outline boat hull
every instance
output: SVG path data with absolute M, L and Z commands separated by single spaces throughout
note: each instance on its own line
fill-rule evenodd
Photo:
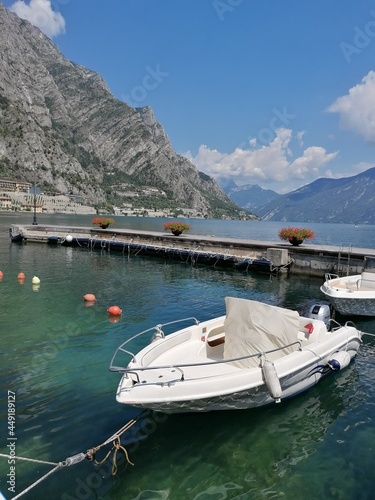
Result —
M 224 348 L 218 344 L 214 347 L 207 349 L 207 340 L 203 335 L 211 329 L 210 321 L 157 340 L 139 352 L 126 369 L 120 381 L 115 398 L 119 403 L 165 413 L 177 413 L 248 409 L 268 405 L 295 396 L 317 384 L 321 379 L 336 372 L 332 367 L 330 361 L 337 352 L 345 352 L 349 361 L 356 356 L 361 343 L 359 331 L 354 326 L 342 327 L 334 332 L 328 333 L 324 326 L 324 341 L 319 342 L 317 333 L 306 334 L 306 339 L 300 343 L 302 347 L 291 354 L 275 360 L 273 364 L 275 371 L 275 378 L 281 389 L 280 397 L 275 397 L 262 369 L 260 360 L 257 366 L 250 368 L 237 368 L 231 364 L 222 363 L 203 366 L 196 362 L 189 364 L 191 352 L 198 353 L 212 350 L 216 352 L 212 359 L 221 360 L 220 349 Z M 170 358 L 164 357 L 175 348 L 175 354 Z M 319 326 L 322 330 L 324 323 L 318 320 L 314 324 Z M 175 364 L 165 362 L 170 359 L 176 359 Z M 213 329 L 218 329 L 218 323 L 213 323 Z M 311 339 L 315 334 L 318 338 L 315 342 Z M 202 356 L 201 362 L 208 361 Z M 169 347 L 165 346 L 169 341 Z
M 128 404 L 132 406 L 144 409 L 148 409 L 169 414 L 176 413 L 203 412 L 229 410 L 237 410 L 250 409 L 275 404 L 275 399 L 270 395 L 269 388 L 264 384 L 241 391 L 224 394 L 214 397 L 200 398 L 192 394 L 191 399 L 175 400 L 168 400 L 160 401 L 151 401 L 142 403 L 141 401 L 124 400 L 121 396 L 121 383 L 120 383 L 117 400 L 118 402 Z M 323 364 L 316 363 L 304 370 L 304 373 L 296 373 L 280 382 L 283 391 L 282 396 L 283 400 L 293 397 L 307 390 L 315 385 L 324 377 L 335 372 Z
M 362 298 L 353 298 L 337 297 L 327 296 L 334 309 L 342 315 L 347 316 L 375 316 L 375 298 L 370 298 L 366 299 Z
M 342 315 L 347 316 L 355 315 L 356 316 L 375 316 L 375 280 L 371 277 L 375 277 L 372 273 L 368 279 L 364 279 L 363 274 L 340 278 L 336 277 L 331 279 L 327 279 L 320 288 L 321 291 L 329 301 L 334 309 Z

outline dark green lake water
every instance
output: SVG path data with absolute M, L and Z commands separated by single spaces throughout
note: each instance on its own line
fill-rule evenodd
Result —
M 254 299 L 303 311 L 311 304 L 322 299 L 319 289 L 322 280 L 297 276 L 271 277 L 205 267 L 193 267 L 184 263 L 75 248 L 34 244 L 18 245 L 9 243 L 8 227 L 26 216 L 0 215 L 0 269 L 4 274 L 0 284 L 0 350 L 1 354 L 0 451 L 6 454 L 9 434 L 7 423 L 7 391 L 16 396 L 16 455 L 56 462 L 100 444 L 132 418 L 139 414 L 138 410 L 119 405 L 114 398 L 120 376 L 107 370 L 115 348 L 131 335 L 161 322 L 191 316 L 204 320 L 224 313 L 224 297 L 230 295 Z M 167 416 L 148 413 L 122 438 L 134 466 L 121 462 L 116 476 L 111 476 L 109 461 L 98 467 L 88 460 L 54 473 L 24 497 L 28 499 L 107 499 L 120 500 L 181 499 L 208 500 L 231 499 L 372 499 L 375 488 L 374 470 L 375 422 L 375 337 L 365 337 L 359 356 L 347 369 L 324 380 L 316 387 L 291 400 L 256 410 Z M 277 224 L 206 221 L 197 221 L 198 233 L 255 238 L 270 240 L 270 229 L 277 234 Z M 16 462 L 16 494 L 50 470 L 51 466 Z M 0 489 L 7 499 L 12 497 L 7 480 L 10 464 L 0 457 Z M 47 223 L 89 225 L 88 219 L 63 216 L 44 216 Z M 123 218 L 122 224 L 153 230 L 161 221 Z M 118 323 L 109 322 L 107 307 L 118 304 L 124 311 Z M 375 333 L 375 319 L 358 319 L 354 322 L 363 331 Z M 94 293 L 98 299 L 92 307 L 86 307 L 83 300 L 84 293 Z M 33 275 L 40 278 L 40 288 L 34 290 L 31 283 Z M 333 238 L 335 224 L 323 229 Z M 21 285 L 16 276 L 22 271 L 27 277 Z M 104 458 L 107 447 L 98 453 L 97 459 Z

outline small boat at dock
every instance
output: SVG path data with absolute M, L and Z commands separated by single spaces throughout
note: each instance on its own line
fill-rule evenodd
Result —
M 246 299 L 226 297 L 226 314 L 200 323 L 195 317 L 181 320 L 185 326 L 168 334 L 167 330 L 176 327 L 178 321 L 156 326 L 135 335 L 120 345 L 114 354 L 109 367 L 111 371 L 120 373 L 121 377 L 116 394 L 116 400 L 120 403 L 167 413 L 174 413 L 253 408 L 279 402 L 302 392 L 318 383 L 322 378 L 346 367 L 356 355 L 360 346 L 362 333 L 349 321 L 343 326 L 330 319 L 331 329 L 322 319 L 300 316 L 298 312 Z M 149 339 L 147 345 L 138 350 L 145 337 Z
M 342 315 L 371 316 L 375 316 L 375 272 L 364 271 L 360 274 L 341 277 L 335 274 L 326 274 L 324 283 L 320 288 L 321 291 L 330 302 L 333 308 Z
M 18 231 L 14 233 L 12 227 L 10 227 L 9 230 L 9 236 L 13 244 L 14 243 L 22 243 L 24 239 L 24 235 L 22 231 Z

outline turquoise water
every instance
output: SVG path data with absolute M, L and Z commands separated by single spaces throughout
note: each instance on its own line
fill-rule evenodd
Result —
M 8 444 L 7 409 L 7 390 L 16 394 L 16 454 L 55 463 L 100 444 L 140 412 L 116 403 L 114 394 L 120 377 L 107 369 L 115 348 L 131 335 L 161 322 L 191 316 L 204 320 L 224 313 L 224 299 L 228 294 L 304 310 L 311 304 L 322 299 L 319 290 L 321 279 L 296 276 L 273 277 L 205 267 L 192 267 L 184 263 L 76 248 L 31 244 L 24 245 L 10 244 L 8 234 L 9 223 L 28 222 L 32 215 L 0 214 L 0 269 L 4 274 L 0 284 L 0 350 L 1 354 L 0 449 L 3 454 Z M 365 337 L 359 356 L 346 370 L 322 381 L 318 386 L 290 401 L 256 410 L 168 416 L 146 413 L 122 438 L 134 466 L 120 460 L 117 476 L 111 476 L 110 461 L 98 466 L 87 460 L 54 473 L 24 497 L 30 499 L 192 499 L 206 500 L 233 499 L 294 498 L 371 499 L 375 488 L 373 472 L 375 434 L 374 413 L 375 337 Z M 191 220 L 192 233 L 232 237 L 272 240 L 283 223 L 276 223 Z M 321 244 L 354 244 L 369 247 L 374 239 L 374 226 L 356 226 L 316 225 Z M 51 470 L 51 466 L 16 462 L 16 493 Z M 157 219 L 116 218 L 116 226 L 162 231 L 162 222 Z M 91 217 L 47 216 L 39 216 L 39 222 L 90 226 Z M 15 495 L 8 491 L 7 477 L 10 465 L 0 457 L 0 488 L 7 499 Z M 120 306 L 124 313 L 117 323 L 110 322 L 106 309 L 112 305 Z M 375 333 L 375 320 L 358 318 L 354 322 L 364 331 Z M 94 293 L 98 299 L 92 307 L 86 307 L 83 300 L 84 293 Z M 34 275 L 41 279 L 40 287 L 34 290 L 30 281 Z M 20 284 L 16 277 L 21 270 L 26 276 L 25 282 Z M 108 449 L 98 452 L 97 459 L 103 459 Z

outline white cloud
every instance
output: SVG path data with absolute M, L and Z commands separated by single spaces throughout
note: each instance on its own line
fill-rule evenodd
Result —
M 347 95 L 339 97 L 332 105 L 328 107 L 327 111 L 340 114 L 340 124 L 346 129 L 355 131 L 362 136 L 369 142 L 375 142 L 375 71 L 370 71 L 362 80 L 363 81 L 350 89 Z
M 298 142 L 301 147 L 303 146 L 303 139 L 305 132 L 306 131 L 300 131 L 296 133 L 296 137 Z
M 52 38 L 61 34 L 65 33 L 65 21 L 62 15 L 58 12 L 53 11 L 50 0 L 30 0 L 30 4 L 26 4 L 24 0 L 18 0 L 13 3 L 9 9 L 15 13 L 20 17 L 27 20 L 32 24 L 37 27 L 50 38 Z
M 326 150 L 321 147 L 314 146 L 306 148 L 303 155 L 295 160 L 290 164 L 290 168 L 292 169 L 295 176 L 301 179 L 305 179 L 307 177 L 318 177 L 320 174 L 320 168 L 336 157 L 338 153 L 336 152 L 327 154 Z
M 228 154 L 213 150 L 205 145 L 200 146 L 198 153 L 194 158 L 190 153 L 186 155 L 197 167 L 201 171 L 215 178 L 222 178 L 231 177 L 238 185 L 249 184 L 259 184 L 263 187 L 269 187 L 279 192 L 284 191 L 290 191 L 314 180 L 321 175 L 320 169 L 336 157 L 338 152 L 328 153 L 324 148 L 315 146 L 306 148 L 300 157 L 293 159 L 289 145 L 292 138 L 292 133 L 290 129 L 281 128 L 276 131 L 276 136 L 270 144 L 259 148 L 246 149 L 236 148 L 233 152 Z

